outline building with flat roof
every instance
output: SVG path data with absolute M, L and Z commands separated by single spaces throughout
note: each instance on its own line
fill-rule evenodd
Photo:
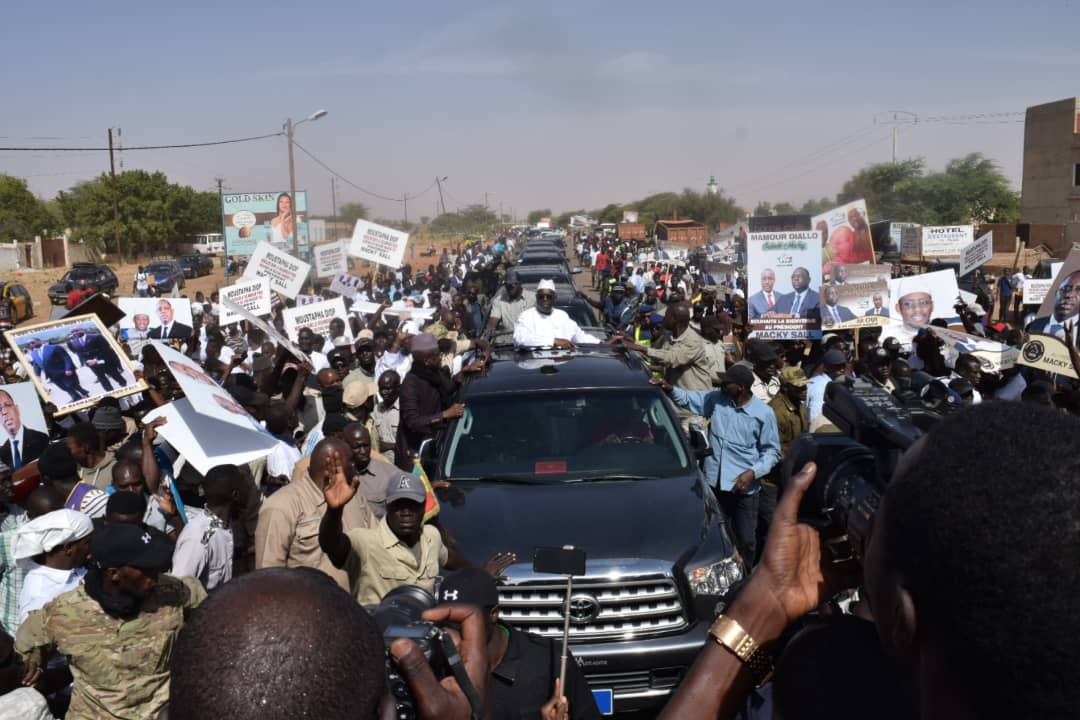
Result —
M 1080 243 L 1080 96 L 1057 101 L 1027 108 L 1025 121 L 1022 190 L 1022 222 L 1065 225 L 1066 243 Z

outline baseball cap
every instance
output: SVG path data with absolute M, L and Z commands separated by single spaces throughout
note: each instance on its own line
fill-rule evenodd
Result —
M 721 383 L 734 383 L 746 388 L 752 387 L 754 383 L 754 377 L 752 371 L 748 368 L 742 365 L 734 365 L 725 372 L 719 374 L 719 379 Z
M 847 356 L 839 350 L 833 349 L 826 352 L 823 359 L 825 364 L 835 366 L 846 365 L 847 361 Z
M 421 480 L 412 474 L 401 472 L 392 476 L 388 482 L 386 500 L 387 504 L 399 499 L 407 499 L 415 502 L 422 503 L 426 501 L 426 491 Z
M 803 387 L 807 385 L 809 381 L 804 372 L 801 368 L 794 366 L 787 366 L 780 372 L 780 380 L 782 384 L 792 385 L 799 387 Z
M 363 404 L 377 392 L 377 384 L 369 382 L 352 382 L 345 386 L 342 397 L 342 401 L 346 407 L 358 407 Z
M 482 568 L 468 567 L 449 574 L 442 580 L 437 595 L 438 604 L 455 603 L 473 605 L 483 608 L 490 608 L 498 605 L 498 594 L 495 579 Z
M 892 359 L 891 354 L 883 347 L 873 348 L 867 359 L 869 364 L 873 366 L 887 364 L 891 363 Z
M 155 529 L 139 525 L 129 524 L 117 524 L 104 527 L 93 535 L 91 543 L 91 555 L 101 568 L 115 568 L 126 566 L 147 570 L 164 570 L 171 565 L 173 547 L 164 534 Z

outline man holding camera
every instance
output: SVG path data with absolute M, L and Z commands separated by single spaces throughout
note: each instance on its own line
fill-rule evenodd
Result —
M 1080 588 L 1080 546 L 1075 439 L 1080 432 L 1080 420 L 1030 403 L 987 403 L 946 417 L 901 457 L 871 524 L 871 537 L 853 550 L 861 561 L 864 593 L 882 642 L 911 688 L 923 720 L 995 717 L 1022 718 L 1073 718 L 1080 704 L 1080 686 L 1074 680 L 1080 653 L 1074 607 Z M 815 483 L 829 483 L 836 468 L 806 464 L 784 489 L 762 560 L 740 594 L 713 625 L 709 641 L 661 717 L 685 720 L 736 716 L 752 687 L 764 683 L 773 664 L 768 648 L 793 623 L 825 602 L 842 586 L 814 528 L 799 522 L 801 501 Z M 1037 482 L 1016 482 L 1017 477 L 1037 478 Z

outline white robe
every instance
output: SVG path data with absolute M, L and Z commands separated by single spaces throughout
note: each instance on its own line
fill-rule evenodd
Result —
M 514 343 L 516 347 L 554 347 L 556 337 L 569 340 L 577 344 L 599 344 L 598 340 L 583 331 L 569 316 L 565 311 L 556 308 L 548 315 L 541 314 L 535 306 L 522 311 L 515 324 L 514 333 Z

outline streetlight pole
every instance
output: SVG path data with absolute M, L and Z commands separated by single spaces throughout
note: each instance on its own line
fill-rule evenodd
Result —
M 298 234 L 299 228 L 297 220 L 297 204 L 294 157 L 294 144 L 293 140 L 295 127 L 305 122 L 317 120 L 327 115 L 328 111 L 324 109 L 320 109 L 298 122 L 294 124 L 291 118 L 287 119 L 286 126 L 288 145 L 290 185 L 290 212 L 293 238 L 292 249 L 294 256 L 298 256 Z

